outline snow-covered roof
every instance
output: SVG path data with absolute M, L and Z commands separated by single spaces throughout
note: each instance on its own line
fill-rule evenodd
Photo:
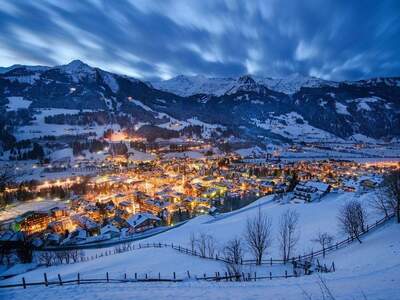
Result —
M 117 229 L 114 225 L 108 224 L 107 225 L 101 228 L 100 231 L 100 232 L 102 235 L 111 232 L 119 233 L 120 232 L 118 228 Z
M 147 220 L 161 221 L 160 220 L 160 219 L 152 214 L 150 213 L 139 213 L 130 217 L 127 221 L 132 227 L 136 227 L 138 226 Z

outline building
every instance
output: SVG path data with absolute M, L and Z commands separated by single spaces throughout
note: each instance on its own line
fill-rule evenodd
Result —
M 155 227 L 161 220 L 157 217 L 152 214 L 148 213 L 138 213 L 129 218 L 127 221 L 130 227 L 130 232 L 132 233 L 141 232 Z
M 297 184 L 294 190 L 294 195 L 292 199 L 293 203 L 300 203 L 311 202 L 319 200 L 330 191 L 331 187 L 330 185 L 322 182 L 316 181 L 307 181 L 305 182 L 301 182 Z
M 119 229 L 114 226 L 110 224 L 108 224 L 100 229 L 101 236 L 102 235 L 110 235 L 111 238 L 119 237 L 120 236 L 120 232 Z
M 22 231 L 26 232 L 28 235 L 39 232 L 44 231 L 52 220 L 51 216 L 46 212 L 32 211 L 28 211 L 15 219 L 18 228 Z

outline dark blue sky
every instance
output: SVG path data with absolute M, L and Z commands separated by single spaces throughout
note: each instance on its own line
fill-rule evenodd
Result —
M 227 1 L 209 0 L 156 1 L 148 0 L 125 0 L 106 1 L 60 0 L 56 1 L 34 0 L 0 0 L 0 66 L 8 66 L 16 63 L 53 65 L 66 63 L 74 59 L 80 59 L 94 66 L 144 79 L 167 78 L 180 74 L 203 74 L 209 76 L 236 76 L 248 73 L 276 77 L 297 73 L 338 80 L 400 75 L 400 1 L 370 0 L 322 0 L 318 1 L 260 0 Z

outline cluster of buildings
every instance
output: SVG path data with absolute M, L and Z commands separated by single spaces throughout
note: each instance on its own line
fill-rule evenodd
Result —
M 398 163 L 361 164 L 347 161 L 324 161 L 284 163 L 270 159 L 242 159 L 235 157 L 193 159 L 188 157 L 177 159 L 155 159 L 151 161 L 133 164 L 129 168 L 108 170 L 100 174 L 89 177 L 86 182 L 87 188 L 85 193 L 73 196 L 66 205 L 54 207 L 46 211 L 31 211 L 19 216 L 11 221 L 0 225 L 1 231 L 23 232 L 34 238 L 36 245 L 63 245 L 100 242 L 112 239 L 124 239 L 161 225 L 168 226 L 200 214 L 214 212 L 228 201 L 233 202 L 252 201 L 266 194 L 291 192 L 292 203 L 305 203 L 319 200 L 331 191 L 362 191 L 379 186 L 383 174 L 392 168 L 399 168 Z

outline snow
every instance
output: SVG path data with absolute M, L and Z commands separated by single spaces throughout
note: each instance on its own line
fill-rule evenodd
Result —
M 129 154 L 131 154 L 129 158 L 134 161 L 149 161 L 155 159 L 155 155 L 151 154 L 152 153 L 147 153 L 139 151 L 132 149 L 130 149 L 129 152 Z
M 163 156 L 165 158 L 187 158 L 198 159 L 203 158 L 205 157 L 203 153 L 196 151 L 184 151 L 182 152 L 172 152 L 168 153 Z
M 208 78 L 202 75 L 194 76 L 188 76 L 180 75 L 171 79 L 162 81 L 155 81 L 151 82 L 152 86 L 158 89 L 174 93 L 181 96 L 189 96 L 197 94 L 210 94 L 220 96 L 229 92 L 236 91 L 240 84 L 239 79 L 241 78 Z M 298 74 L 293 74 L 285 78 L 276 78 L 252 76 L 256 83 L 264 86 L 272 90 L 288 94 L 292 94 L 300 90 L 301 87 L 315 87 L 323 85 L 337 86 L 337 83 L 320 79 L 313 77 L 302 76 Z
M 1 211 L 0 218 L 0 222 L 4 222 L 12 219 L 19 215 L 20 215 L 28 211 L 35 210 L 47 210 L 57 206 L 64 205 L 64 202 L 59 199 L 53 198 L 55 199 L 48 199 L 38 198 L 35 200 L 27 201 L 25 202 L 8 205 Z
M 377 143 L 377 140 L 373 138 L 366 136 L 362 134 L 354 134 L 347 139 L 359 142 L 375 144 Z
M 78 82 L 82 79 L 86 77 L 91 76 L 95 74 L 95 70 L 88 65 L 79 60 L 73 60 L 68 64 L 55 67 L 56 68 L 70 75 L 72 79 L 74 82 Z
M 33 102 L 28 100 L 27 100 L 22 97 L 8 97 L 9 102 L 6 106 L 6 110 L 9 111 L 16 111 L 19 109 L 27 109 L 30 105 Z
M 245 148 L 239 149 L 234 151 L 238 154 L 243 157 L 256 156 L 262 155 L 266 154 L 266 151 L 263 151 L 260 147 L 256 146 L 255 147 Z
M 51 161 L 66 159 L 72 160 L 73 158 L 73 153 L 72 148 L 68 148 L 70 147 L 58 150 L 55 151 L 50 154 Z
M 35 81 L 40 79 L 40 73 L 36 73 L 31 75 L 15 76 L 10 76 L 4 77 L 7 79 L 11 81 L 18 81 L 19 83 L 23 83 L 34 84 L 35 82 Z
M 35 111 L 36 120 L 33 121 L 31 125 L 27 125 L 18 127 L 14 133 L 17 139 L 19 140 L 35 138 L 48 135 L 60 136 L 61 135 L 74 135 L 89 133 L 95 133 L 98 137 L 103 135 L 104 131 L 110 128 L 116 131 L 120 129 L 120 126 L 116 124 L 98 125 L 93 127 L 87 126 L 83 126 L 51 124 L 47 124 L 44 120 L 46 116 L 61 114 L 77 114 L 81 111 L 77 110 L 71 109 L 47 108 L 49 109 L 40 109 Z M 85 112 L 91 110 L 82 110 Z
M 360 110 L 371 111 L 371 107 L 365 102 L 360 102 L 357 106 L 357 110 Z
M 355 99 L 347 100 L 347 102 L 353 102 L 357 103 L 357 110 L 371 111 L 372 109 L 370 105 L 368 104 L 372 103 L 376 103 L 379 102 L 384 101 L 383 99 L 375 96 L 371 97 L 357 98 Z
M 338 114 L 347 115 L 352 115 L 348 112 L 347 107 L 347 106 L 339 102 L 337 102 L 335 103 L 336 107 L 336 111 Z
M 295 112 L 291 112 L 286 114 L 275 116 L 271 114 L 269 118 L 267 118 L 263 121 L 256 119 L 252 119 L 253 123 L 257 126 L 264 129 L 271 131 L 273 133 L 280 135 L 284 137 L 302 141 L 309 140 L 334 140 L 338 138 L 333 135 L 323 130 L 314 127 L 308 124 L 307 120 L 304 120 L 302 116 Z
M 314 275 L 288 279 L 259 280 L 255 282 L 202 282 L 187 279 L 186 271 L 190 271 L 192 275 L 212 274 L 216 271 L 224 272 L 224 266 L 218 262 L 185 255 L 168 248 L 148 248 L 107 256 L 86 262 L 38 269 L 2 281 L 1 284 L 20 283 L 23 276 L 29 282 L 42 280 L 44 271 L 50 280 L 57 280 L 57 274 L 61 274 L 63 279 L 74 279 L 80 273 L 81 278 L 105 278 L 105 272 L 109 272 L 110 278 L 122 278 L 125 272 L 131 279 L 136 272 L 141 279 L 146 272 L 149 277 L 158 277 L 158 271 L 162 277 L 172 278 L 172 272 L 176 272 L 177 278 L 186 278 L 183 283 L 142 283 L 71 285 L 46 287 L 42 286 L 29 287 L 25 290 L 21 288 L 0 290 L 3 299 L 25 299 L 27 290 L 33 299 L 80 299 L 84 298 L 107 299 L 126 299 L 133 296 L 139 299 L 187 299 L 263 299 L 267 297 L 273 299 L 308 299 L 304 293 L 311 295 L 312 299 L 322 299 L 318 276 Z M 321 275 L 336 299 L 397 299 L 400 292 L 399 266 L 400 240 L 400 226 L 391 221 L 365 236 L 362 244 L 355 242 L 344 248 L 327 254 L 326 260 L 320 258 L 322 263 L 335 262 L 336 272 Z M 270 197 L 263 198 L 253 204 L 238 211 L 222 215 L 216 218 L 209 216 L 198 217 L 175 229 L 150 238 L 149 242 L 165 239 L 174 242 L 188 243 L 189 234 L 194 231 L 212 234 L 220 244 L 227 239 L 240 235 L 245 225 L 247 217 L 255 215 L 259 209 L 273 217 L 273 229 L 276 230 L 276 220 L 282 211 L 288 207 L 294 208 L 300 214 L 301 234 L 301 242 L 306 243 L 320 229 L 331 233 L 335 230 L 337 207 L 355 195 L 351 193 L 336 194 L 332 194 L 329 199 L 318 203 L 277 205 L 271 202 Z M 268 274 L 271 270 L 275 275 L 284 270 L 281 266 L 273 266 L 253 267 L 252 272 L 257 271 L 257 275 Z M 360 200 L 366 201 L 372 194 L 364 194 Z M 86 250 L 91 255 L 98 250 Z M 278 243 L 273 240 L 273 247 Z
M 109 86 L 112 91 L 112 92 L 117 93 L 119 89 L 119 86 L 116 80 L 112 74 L 108 73 L 105 72 L 103 75 L 103 79 L 105 83 Z

